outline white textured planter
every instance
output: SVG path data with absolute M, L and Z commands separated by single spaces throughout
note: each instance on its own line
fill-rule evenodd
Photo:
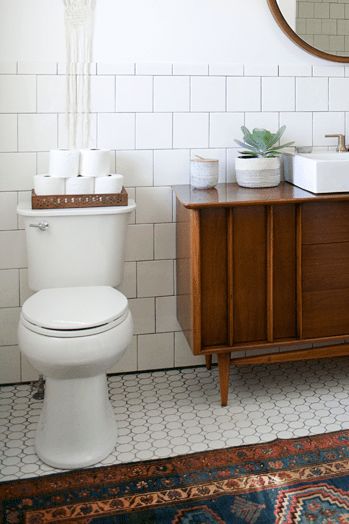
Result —
M 198 157 L 191 161 L 191 187 L 198 189 L 207 189 L 212 188 L 218 183 L 219 171 L 219 160 L 206 159 Z
M 240 186 L 250 188 L 273 187 L 279 185 L 280 181 L 280 157 L 275 158 L 236 158 L 235 163 L 237 182 Z

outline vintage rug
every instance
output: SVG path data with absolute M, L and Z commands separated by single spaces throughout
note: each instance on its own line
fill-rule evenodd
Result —
M 349 430 L 329 434 L 288 440 L 279 440 L 269 443 L 199 453 L 167 459 L 84 470 L 13 482 L 0 483 L 1 522 L 5 524 L 82 523 L 104 524 L 109 523 L 136 524 L 273 524 L 349 524 Z

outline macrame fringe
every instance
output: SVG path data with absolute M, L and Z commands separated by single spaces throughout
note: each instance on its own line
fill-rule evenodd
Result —
M 93 25 L 94 19 L 94 12 L 96 0 L 63 0 L 65 7 L 66 56 L 66 122 L 69 148 L 85 148 L 89 147 L 90 133 L 90 77 L 89 70 L 92 59 Z

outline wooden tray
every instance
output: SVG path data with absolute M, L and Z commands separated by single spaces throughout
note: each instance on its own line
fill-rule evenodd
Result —
M 122 206 L 128 206 L 128 193 L 123 186 L 121 193 L 103 194 L 93 194 L 71 195 L 36 195 L 34 188 L 32 191 L 32 209 L 43 209 L 66 208 L 97 207 Z

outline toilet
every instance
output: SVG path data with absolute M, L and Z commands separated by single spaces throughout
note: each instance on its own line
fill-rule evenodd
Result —
M 130 214 L 135 208 L 135 203 L 129 200 L 129 205 L 117 207 L 74 208 L 33 210 L 30 204 L 20 204 L 17 210 L 25 226 L 28 263 L 28 281 L 30 289 L 35 292 L 23 305 L 18 330 L 20 350 L 34 367 L 46 380 L 44 403 L 36 433 L 35 444 L 37 454 L 45 463 L 56 468 L 67 469 L 79 468 L 95 464 L 107 456 L 115 446 L 117 438 L 117 428 L 108 395 L 106 373 L 121 357 L 131 342 L 133 331 L 132 318 L 126 297 L 116 288 L 122 280 L 127 226 Z

